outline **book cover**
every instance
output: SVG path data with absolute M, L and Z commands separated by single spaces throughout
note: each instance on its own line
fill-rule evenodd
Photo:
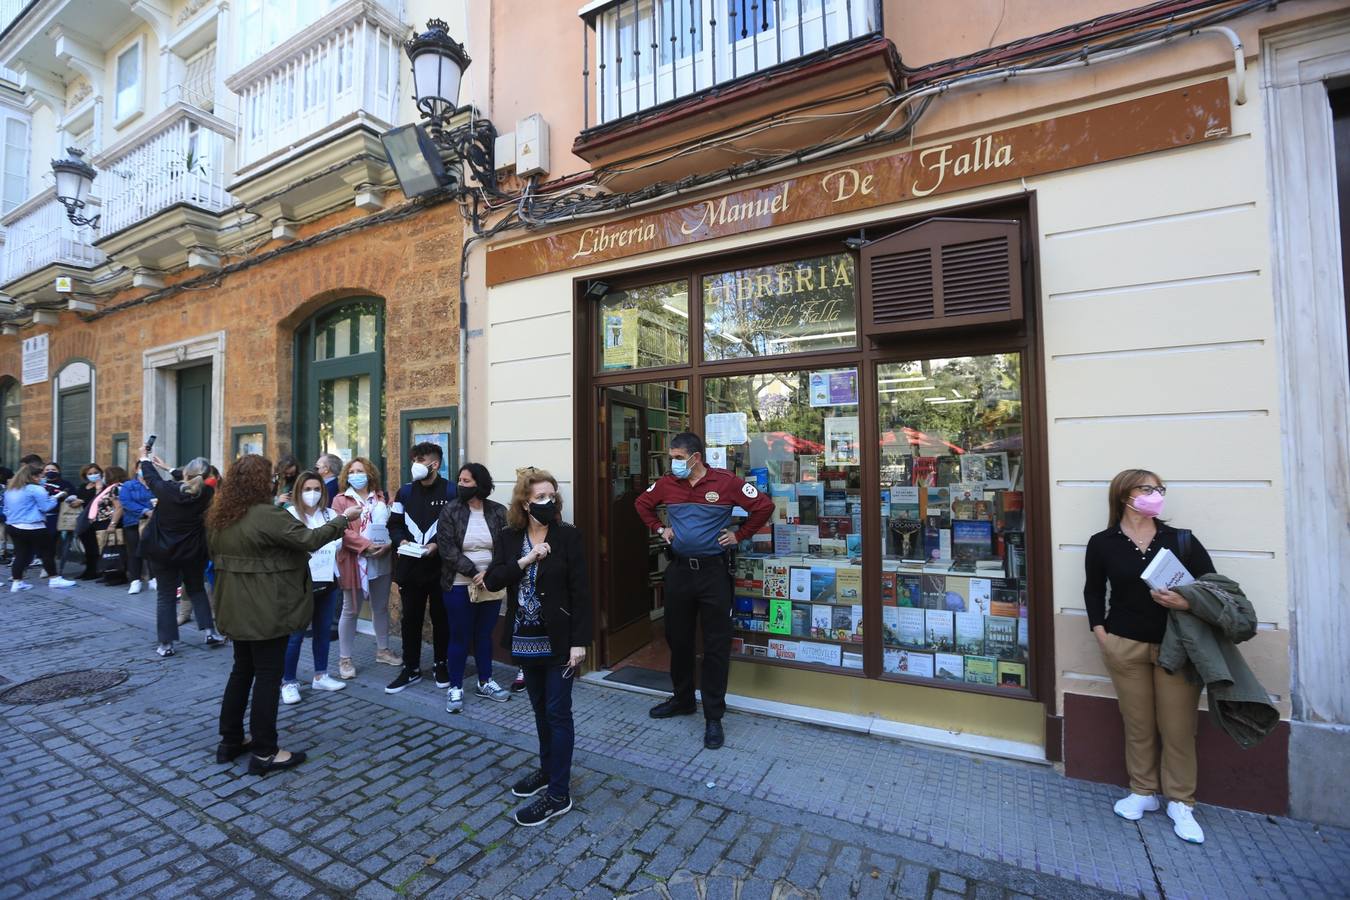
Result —
M 767 643 L 767 657 L 774 658 L 789 660 L 796 660 L 797 656 L 798 642 L 771 638 Z
M 795 500 L 789 500 L 786 512 L 786 520 L 788 525 L 796 525 L 801 523 L 799 502 Z
M 946 578 L 945 574 L 924 573 L 922 577 L 922 607 L 929 609 L 944 609 L 946 604 Z
M 884 645 L 900 645 L 899 622 L 899 607 L 882 607 L 882 641 Z
M 995 508 L 996 529 L 1000 532 L 1011 531 L 1023 531 L 1024 524 L 1023 496 L 1021 491 L 1007 490 L 998 493 Z
M 984 489 L 982 485 L 959 484 L 952 486 L 951 512 L 953 520 L 988 520 L 992 518 L 992 506 L 984 497 Z
M 796 485 L 798 501 L 809 498 L 814 501 L 814 506 L 818 515 L 823 505 L 825 486 L 822 482 L 804 479 Z
M 972 521 L 959 519 L 952 522 L 952 559 L 975 561 L 992 556 L 993 529 L 992 522 L 987 520 Z
M 764 570 L 763 593 L 766 598 L 775 599 L 787 599 L 789 595 L 789 565 L 771 560 L 765 563 Z
M 842 654 L 842 667 L 854 669 L 863 669 L 863 654 L 860 652 L 854 652 L 844 651 Z
M 925 623 L 925 646 L 947 652 L 955 647 L 953 613 L 945 610 L 926 609 L 924 613 Z
M 939 457 L 936 469 L 936 485 L 950 486 L 960 482 L 959 456 L 953 454 Z
M 853 604 L 848 607 L 850 615 L 851 630 L 855 640 L 861 639 L 864 632 L 863 619 L 863 606 L 860 604 Z
M 767 620 L 769 613 L 769 606 L 770 600 L 766 598 L 752 598 L 753 607 L 752 612 L 753 616 L 760 619 Z
M 770 498 L 774 505 L 774 512 L 770 520 L 776 524 L 787 524 L 787 520 L 788 498 L 784 496 L 775 496 Z
M 789 600 L 770 600 L 767 630 L 770 634 L 791 635 L 792 606 Z
M 939 528 L 949 528 L 952 520 L 950 489 L 946 487 L 931 487 L 926 488 L 925 507 L 925 516 L 930 520 L 935 521 Z
M 985 652 L 988 656 L 1006 659 L 1017 659 L 1021 656 L 1017 641 L 1017 619 L 1000 616 L 988 616 L 985 620 Z
M 915 575 L 900 575 L 898 587 L 898 606 L 909 606 L 918 608 L 923 606 L 921 576 Z
M 970 583 L 972 579 L 965 577 L 953 575 L 947 575 L 945 579 L 945 593 L 944 598 L 945 608 L 952 612 L 964 612 L 970 608 L 968 598 L 970 591 Z
M 1029 637 L 1028 620 L 1026 617 L 1018 618 L 1018 646 L 1024 656 L 1028 653 L 1029 647 Z
M 901 672 L 916 677 L 931 678 L 935 675 L 934 657 L 932 653 L 908 651 L 902 651 Z
M 1139 576 L 1154 590 L 1173 590 L 1177 587 L 1192 584 L 1195 580 L 1176 556 L 1167 547 L 1161 547 L 1153 559 Z
M 825 516 L 848 517 L 847 500 L 847 495 L 844 489 L 826 489 L 823 494 L 823 500 L 820 506 L 820 513 Z
M 901 656 L 904 651 L 897 649 L 883 649 L 883 671 L 890 673 L 900 673 Z
M 810 637 L 810 611 L 809 607 L 801 606 L 793 606 L 791 616 L 791 635 L 799 637 Z
M 990 615 L 1016 618 L 1020 616 L 1020 591 L 1015 587 L 993 587 L 991 591 L 991 597 L 989 607 Z
M 860 560 L 862 553 L 862 535 L 859 529 L 855 529 L 855 533 L 847 535 L 845 539 L 845 545 L 846 553 L 850 560 Z
M 788 556 L 793 554 L 795 545 L 795 526 L 784 524 L 773 524 L 773 553 L 777 556 Z
M 791 566 L 789 570 L 789 580 L 788 597 L 793 600 L 807 601 L 811 600 L 811 569 L 807 567 Z
M 958 652 L 969 655 L 982 655 L 984 651 L 984 616 L 977 612 L 964 612 L 954 614 L 955 645 Z
M 860 567 L 855 566 L 839 567 L 836 571 L 836 589 L 839 602 L 848 603 L 859 603 L 862 599 L 862 571 Z
M 825 565 L 820 566 L 811 566 L 809 570 L 809 580 L 810 600 L 819 603 L 834 603 L 837 595 L 836 567 Z
M 791 482 L 775 482 L 770 485 L 770 496 L 776 499 L 780 497 L 791 500 L 797 499 L 796 484 Z
M 966 655 L 964 659 L 965 669 L 965 681 L 969 683 L 994 686 L 996 682 L 996 667 L 997 661 L 993 657 Z
M 880 586 L 881 602 L 883 606 L 896 606 L 898 601 L 897 584 L 899 573 L 892 571 L 884 571 L 881 573 Z
M 750 540 L 752 552 L 765 555 L 773 553 L 773 535 L 770 524 L 767 524 L 753 535 Z
M 753 615 L 754 602 L 754 598 L 748 596 L 736 595 L 733 601 L 733 609 L 735 614 L 745 616 Z
M 842 662 L 842 647 L 836 644 L 825 644 L 802 641 L 798 643 L 796 652 L 798 661 L 835 666 L 840 666 Z
M 991 593 L 991 579 L 975 577 L 968 579 L 969 589 L 966 597 L 967 601 L 966 610 L 986 614 L 990 613 Z
M 833 607 L 825 604 L 813 604 L 811 608 L 811 633 L 813 637 L 825 638 L 831 636 L 833 629 L 832 617 L 833 613 Z
M 898 607 L 897 611 L 899 624 L 898 629 L 899 640 L 902 645 L 916 647 L 924 646 L 924 618 L 925 610 L 912 608 Z
M 1025 533 L 1018 531 L 1006 531 L 1003 536 L 1005 547 L 1005 570 L 1008 578 L 1018 579 L 1024 577 L 1026 572 L 1025 559 Z
M 800 524 L 807 525 L 818 525 L 819 507 L 820 501 L 814 496 L 799 496 L 797 502 Z
M 1007 688 L 1026 689 L 1026 668 L 1025 663 L 1001 660 L 997 664 L 996 672 L 998 686 Z
M 891 488 L 890 495 L 889 518 L 886 525 L 887 549 L 891 555 L 907 559 L 920 559 L 922 552 L 922 533 L 923 523 L 920 507 L 918 487 L 897 485 Z
M 923 531 L 923 551 L 925 560 L 934 561 L 942 559 L 942 537 L 945 530 L 938 527 L 935 521 L 930 519 L 926 521 Z M 949 535 L 949 531 L 945 532 Z
M 825 515 L 818 517 L 818 533 L 821 538 L 838 539 L 842 540 L 848 535 L 852 533 L 852 518 L 848 515 Z
M 853 634 L 853 624 L 850 606 L 831 606 L 832 612 L 832 630 L 836 635 L 841 631 L 848 635 Z
M 959 681 L 964 681 L 964 655 L 948 653 L 936 653 L 935 658 L 935 677 L 942 680 Z
M 818 482 L 818 458 L 815 456 L 798 456 L 798 476 L 801 482 Z

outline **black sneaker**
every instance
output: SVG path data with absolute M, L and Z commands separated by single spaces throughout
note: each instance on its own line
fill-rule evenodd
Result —
M 435 663 L 434 670 L 434 675 L 436 686 L 441 689 L 447 689 L 450 685 L 450 681 L 448 673 L 448 666 L 446 662 L 442 661 Z
M 512 789 L 513 796 L 523 798 L 533 797 L 547 787 L 549 780 L 543 771 L 538 770 L 516 782 Z
M 559 800 L 551 797 L 545 793 L 528 805 L 517 811 L 514 815 L 515 822 L 519 825 L 529 827 L 540 825 L 555 817 L 570 811 L 572 807 L 570 797 Z
M 421 678 L 420 670 L 403 668 L 396 678 L 385 687 L 385 692 L 389 694 L 394 694 L 400 692 L 410 685 L 420 682 Z

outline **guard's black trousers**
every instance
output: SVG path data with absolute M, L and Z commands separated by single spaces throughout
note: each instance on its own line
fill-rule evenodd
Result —
M 693 706 L 695 699 L 696 618 L 701 627 L 703 642 L 703 659 L 700 683 L 705 719 L 720 720 L 725 712 L 725 693 L 728 678 L 733 594 L 733 577 L 726 556 L 700 559 L 674 559 L 666 570 L 664 578 L 665 632 L 671 655 L 671 674 L 676 702 Z

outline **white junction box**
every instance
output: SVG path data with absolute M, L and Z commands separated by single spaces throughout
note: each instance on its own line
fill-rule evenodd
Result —
M 515 129 L 515 152 L 516 174 L 521 177 L 546 173 L 549 168 L 549 132 L 547 124 L 541 115 L 537 113 L 518 120 Z

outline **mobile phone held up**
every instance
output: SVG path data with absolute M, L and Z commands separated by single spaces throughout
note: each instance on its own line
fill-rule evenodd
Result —
M 157 435 L 152 433 L 147 436 L 144 445 L 148 453 L 152 451 L 157 439 Z

